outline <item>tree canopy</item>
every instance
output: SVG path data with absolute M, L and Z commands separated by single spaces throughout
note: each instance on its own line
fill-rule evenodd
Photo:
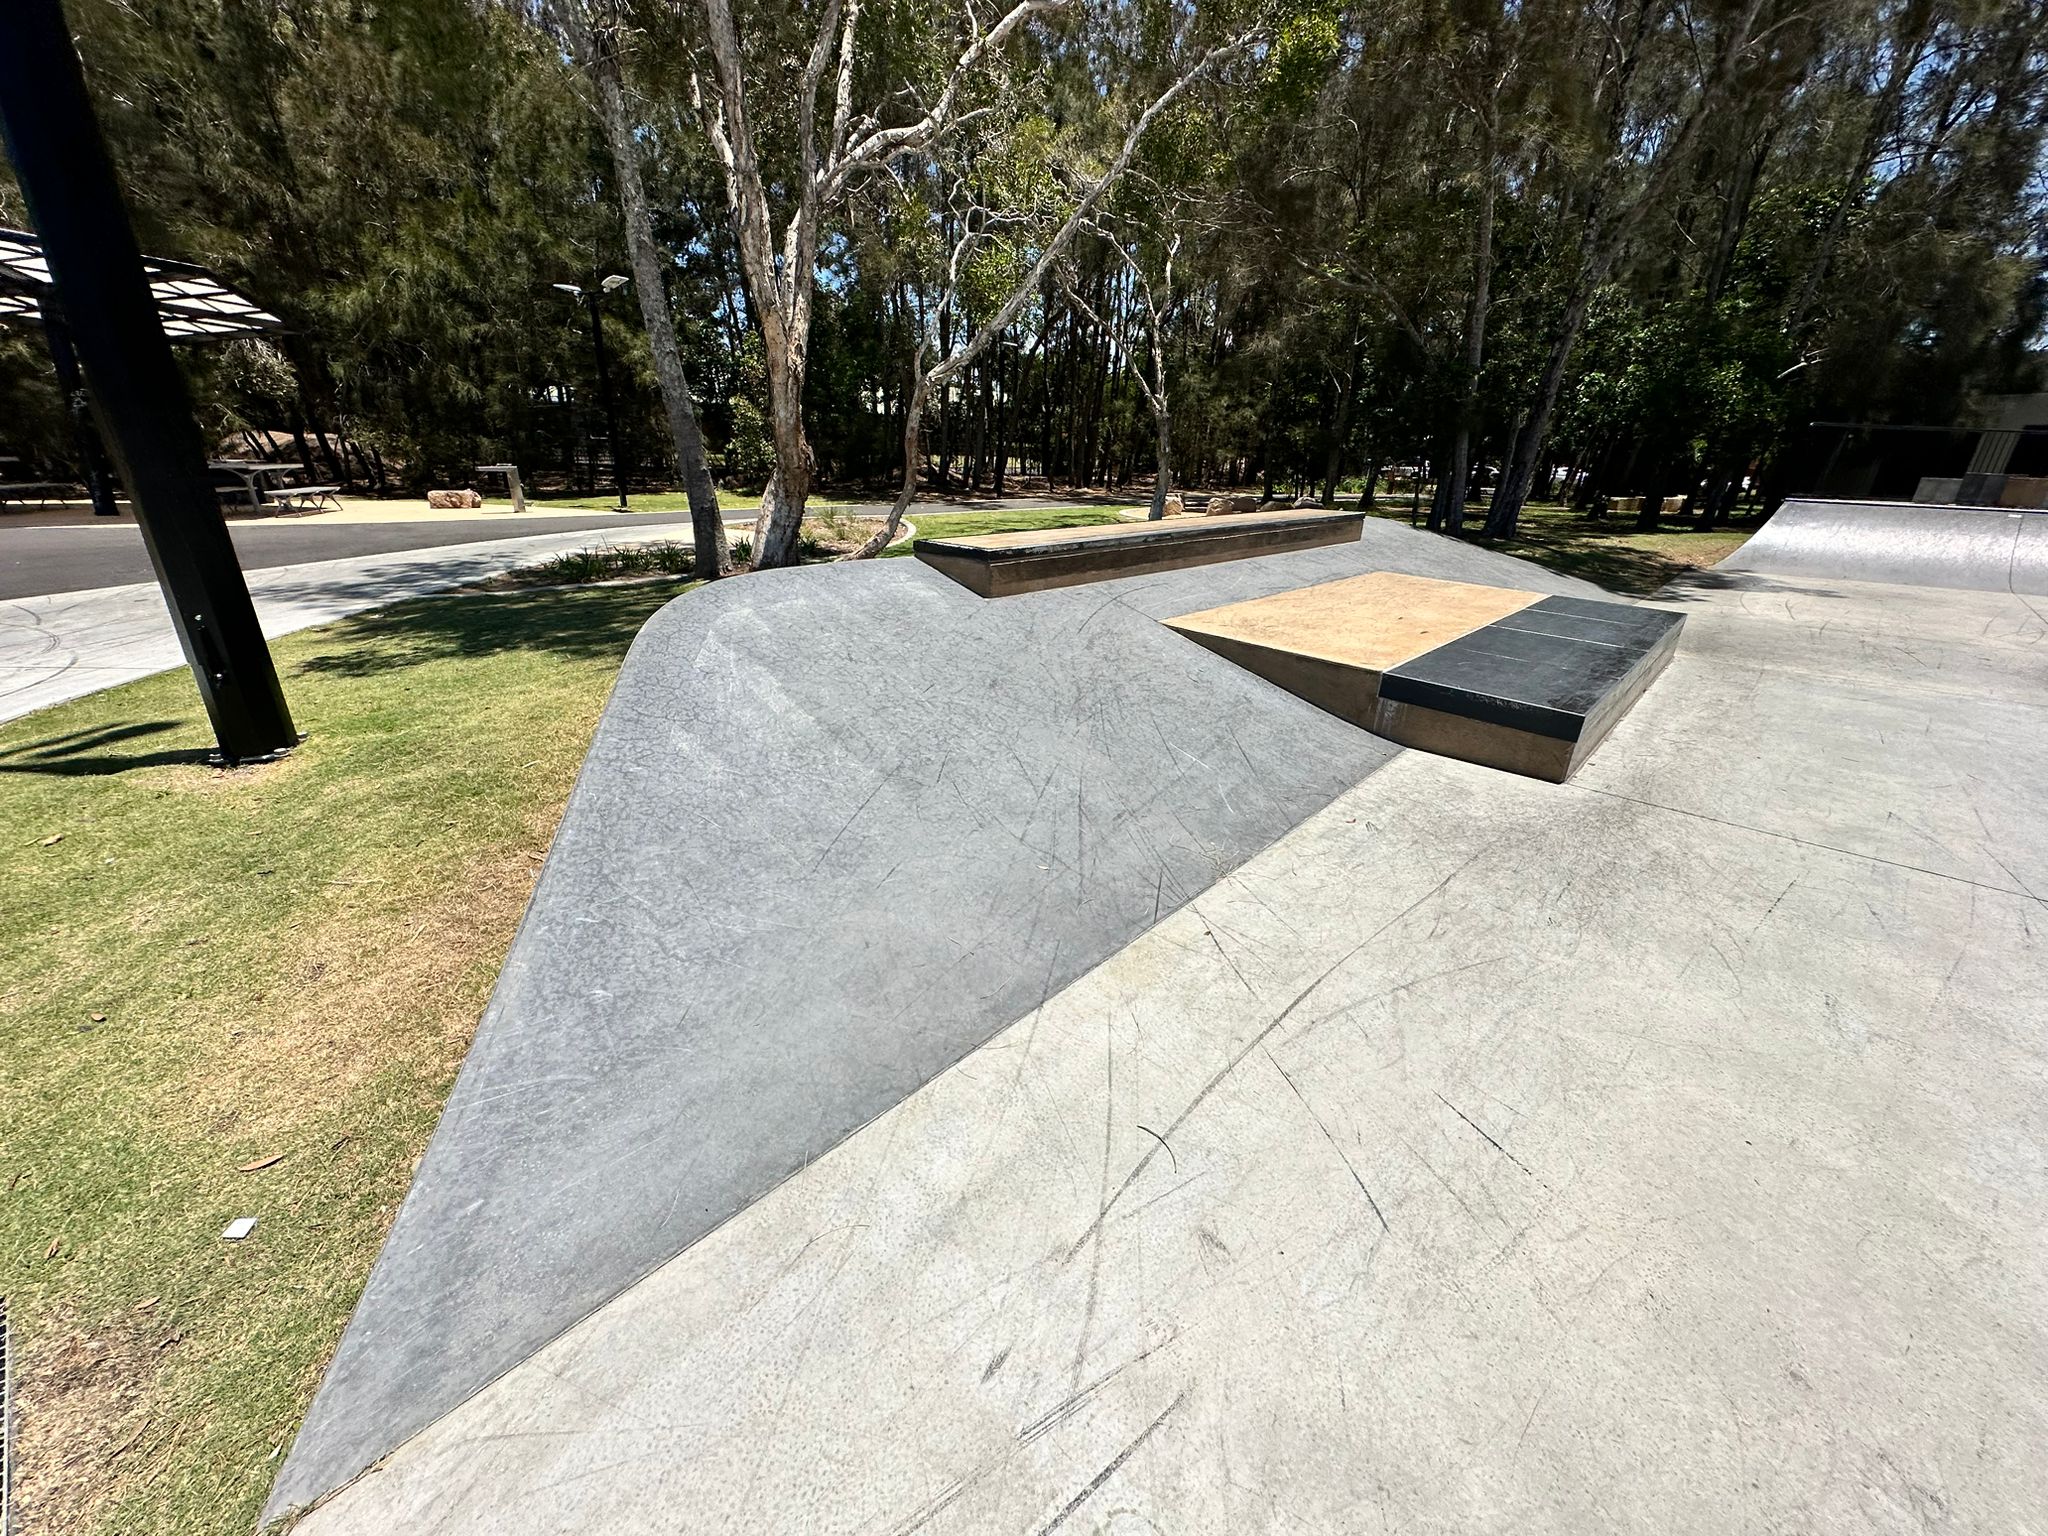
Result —
M 1494 531 L 1509 528 L 1521 499 L 1575 486 L 1689 497 L 1711 517 L 1745 478 L 1790 475 L 1809 419 L 1949 424 L 1976 394 L 2032 388 L 2044 288 L 2042 137 L 2048 118 L 2048 0 L 1280 0 L 1062 0 L 952 12 L 904 0 L 575 0 L 609 27 L 667 306 L 714 473 L 740 487 L 791 473 L 844 489 L 900 479 L 908 411 L 925 484 L 1006 489 L 1023 473 L 1056 487 L 1174 480 L 1328 498 L 1426 467 L 1453 522 L 1470 487 L 1491 486 Z M 289 322 L 284 336 L 186 352 L 211 430 L 299 434 L 349 479 L 397 486 L 466 481 L 474 463 L 504 459 L 571 477 L 600 423 L 585 309 L 550 285 L 636 271 L 600 99 L 547 5 L 441 0 L 70 0 L 81 52 L 145 248 L 210 265 Z M 617 368 L 619 454 L 645 477 L 681 479 L 645 312 L 625 297 L 602 311 Z M 34 334 L 0 333 L 0 450 L 61 467 L 73 453 Z M 777 288 L 808 306 L 799 368 L 771 310 Z M 733 103 L 743 101 L 756 183 L 732 175 Z M 18 197 L 0 180 L 0 221 L 23 223 Z M 1129 167 L 1079 207 L 1130 141 Z M 810 188 L 811 232 L 783 241 Z

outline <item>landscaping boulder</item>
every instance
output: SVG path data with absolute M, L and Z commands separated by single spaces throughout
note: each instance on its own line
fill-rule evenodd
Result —
M 1169 494 L 1164 499 L 1162 505 L 1162 512 L 1164 517 L 1173 517 L 1182 516 L 1184 509 L 1183 498 L 1178 494 Z
M 1232 493 L 1211 496 L 1205 509 L 1208 515 L 1242 513 L 1256 511 L 1260 505 L 1258 497 L 1249 493 Z
M 483 507 L 483 500 L 480 494 L 473 490 L 433 490 L 428 493 L 429 508 L 439 510 L 474 509 Z

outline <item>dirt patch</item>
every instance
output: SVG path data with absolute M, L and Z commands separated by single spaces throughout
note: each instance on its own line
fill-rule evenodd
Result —
M 459 1066 L 544 858 L 544 835 L 527 847 L 474 860 L 447 882 L 439 879 L 414 902 L 351 901 L 356 891 L 378 888 L 338 886 L 330 914 L 292 936 L 275 980 L 224 1023 L 220 1042 L 181 1083 L 175 1098 L 207 1122 L 206 1131 L 284 1145 L 306 1121 L 310 1103 L 339 1101 L 396 1063 L 445 1082 Z
M 88 1337 L 68 1319 L 56 1320 L 51 1332 L 22 1346 L 23 1368 L 16 1384 L 18 1450 L 14 1492 L 15 1529 L 22 1536 L 70 1536 L 96 1528 L 98 1508 L 122 1461 L 144 1455 L 149 1421 L 142 1408 L 165 1350 L 175 1347 L 176 1331 L 152 1317 L 153 1307 L 123 1328 Z

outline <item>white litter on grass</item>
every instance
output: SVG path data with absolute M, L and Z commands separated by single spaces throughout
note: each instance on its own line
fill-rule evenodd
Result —
M 257 1221 L 255 1217 L 245 1216 L 232 1221 L 223 1229 L 221 1236 L 223 1240 L 232 1242 L 244 1239 L 254 1231 Z

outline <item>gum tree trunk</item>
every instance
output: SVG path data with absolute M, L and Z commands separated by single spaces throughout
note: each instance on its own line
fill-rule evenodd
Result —
M 699 421 L 677 343 L 629 119 L 626 110 L 615 36 L 605 18 L 598 18 L 592 29 L 590 60 L 605 134 L 615 165 L 637 296 L 665 408 L 678 469 L 684 479 L 691 515 L 696 572 L 715 578 L 729 566 L 723 519 L 705 454 Z

